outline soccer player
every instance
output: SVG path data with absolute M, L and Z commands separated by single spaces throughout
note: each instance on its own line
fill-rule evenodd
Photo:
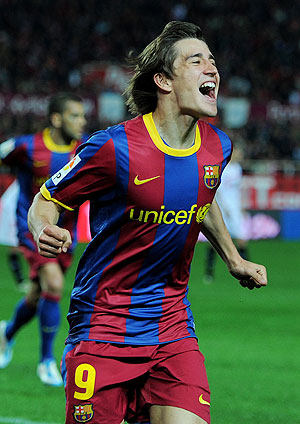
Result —
M 19 287 L 21 288 L 25 280 L 21 263 L 21 260 L 18 247 L 14 247 L 12 246 L 9 251 L 8 254 L 8 263 L 16 282 Z
M 18 287 L 21 291 L 26 290 L 26 284 L 21 262 L 21 257 L 18 246 L 15 211 L 16 211 L 17 200 L 19 196 L 19 184 L 15 179 L 7 188 L 1 197 L 0 214 L 0 243 L 9 246 L 7 257 L 8 261 L 8 265 L 11 271 L 15 281 Z
M 62 385 L 62 378 L 57 368 L 53 353 L 54 339 L 59 327 L 60 317 L 59 302 L 62 294 L 64 273 L 71 264 L 72 251 L 76 243 L 76 231 L 77 213 L 65 212 L 61 218 L 61 224 L 71 232 L 73 239 L 72 248 L 58 258 L 47 258 L 40 256 L 27 225 L 27 213 L 32 200 L 44 182 L 55 172 L 73 158 L 77 147 L 81 142 L 82 137 L 88 138 L 82 134 L 86 123 L 82 99 L 76 95 L 71 93 L 59 93 L 50 99 L 48 112 L 49 126 L 40 133 L 29 135 L 24 135 L 9 139 L 0 145 L 0 158 L 4 163 L 18 167 L 18 179 L 20 190 L 16 211 L 17 223 L 17 232 L 20 249 L 30 266 L 30 278 L 32 283 L 28 292 L 25 296 L 16 306 L 12 319 L 8 322 L 4 321 L 0 322 L 0 368 L 4 368 L 11 362 L 15 337 L 20 328 L 29 322 L 37 313 L 40 325 L 41 344 L 40 361 L 37 368 L 37 375 L 43 383 L 54 386 Z
M 217 97 L 220 79 L 215 60 L 197 25 L 175 21 L 168 24 L 160 35 L 131 61 L 135 71 L 126 90 L 128 108 L 138 117 L 96 133 L 78 149 L 74 161 L 50 178 L 35 198 L 28 215 L 29 226 L 42 256 L 51 258 L 59 256 L 68 250 L 72 240 L 69 231 L 56 224 L 62 210 L 75 209 L 88 198 L 91 202 L 90 219 L 92 239 L 79 262 L 68 317 L 70 327 L 62 362 L 62 369 L 66 393 L 66 423 L 87 421 L 112 424 L 150 420 L 151 424 L 202 424 L 210 422 L 210 393 L 202 355 L 199 351 L 190 304 L 187 297 L 190 266 L 196 241 L 201 230 L 216 248 L 227 265 L 230 273 L 250 289 L 267 285 L 265 266 L 245 261 L 238 253 L 226 228 L 214 197 L 220 176 L 231 155 L 231 142 L 223 132 L 198 118 L 206 116 L 215 116 L 217 112 Z
M 247 246 L 247 238 L 243 222 L 242 191 L 242 182 L 243 170 L 240 162 L 243 157 L 243 150 L 241 146 L 237 144 L 235 144 L 230 162 L 225 169 L 222 175 L 222 181 L 216 193 L 216 199 L 220 208 L 226 226 L 240 254 L 244 259 L 248 259 Z M 210 244 L 207 249 L 205 264 L 204 283 L 209 284 L 213 282 L 214 276 L 214 270 L 216 255 L 215 249 Z

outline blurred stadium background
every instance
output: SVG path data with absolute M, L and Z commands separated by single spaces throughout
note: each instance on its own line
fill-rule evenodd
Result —
M 259 212 L 264 214 L 254 221 L 254 237 L 277 233 L 273 222 L 264 218 L 267 213 L 280 224 L 280 235 L 286 239 L 300 239 L 300 73 L 299 69 L 300 57 L 300 4 L 299 0 L 276 1 L 272 0 L 235 1 L 203 0 L 166 0 L 162 1 L 138 0 L 113 0 L 109 1 L 83 0 L 72 1 L 64 0 L 0 0 L 0 141 L 5 140 L 12 135 L 35 131 L 43 127 L 48 96 L 60 90 L 71 90 L 83 96 L 89 121 L 88 131 L 92 132 L 128 118 L 121 95 L 129 76 L 124 66 L 126 54 L 131 50 L 139 51 L 156 35 L 170 19 L 189 20 L 200 25 L 211 48 L 215 54 L 221 75 L 221 89 L 219 101 L 219 116 L 213 121 L 231 136 L 232 140 L 243 144 L 245 148 L 244 172 L 244 206 L 253 215 Z M 0 190 L 1 194 L 9 182 L 2 167 Z
M 196 313 L 199 333 L 204 319 L 210 330 L 203 335 L 208 362 L 207 366 L 216 392 L 216 409 L 213 413 L 214 424 L 259 423 L 289 422 L 293 424 L 300 423 L 300 414 L 290 404 L 297 404 L 295 378 L 296 363 L 292 352 L 299 355 L 294 339 L 300 328 L 295 325 L 299 308 L 293 300 L 299 296 L 300 184 L 300 0 L 226 0 L 106 0 L 0 0 L 0 142 L 14 135 L 35 132 L 45 126 L 45 113 L 49 96 L 58 91 L 74 91 L 84 98 L 88 120 L 87 132 L 91 132 L 129 118 L 121 95 L 129 76 L 124 64 L 126 55 L 130 50 L 140 51 L 171 20 L 186 20 L 199 24 L 216 58 L 221 77 L 218 117 L 212 122 L 229 134 L 233 141 L 244 146 L 243 204 L 247 213 L 246 221 L 252 258 L 268 264 L 272 284 L 260 298 L 261 293 L 249 296 L 233 288 L 225 289 L 222 264 L 218 263 L 220 284 L 210 288 L 200 285 L 202 272 L 201 261 L 202 244 L 197 247 L 197 265 L 193 265 L 191 297 L 208 300 L 202 312 Z M 58 423 L 63 421 L 63 393 L 44 388 L 42 392 L 35 376 L 27 377 L 36 350 L 29 344 L 36 330 L 33 323 L 20 337 L 21 348 L 14 371 L 10 368 L 0 373 L 0 385 L 6 400 L 1 396 L 0 405 L 9 405 L 0 414 L 0 423 Z M 18 295 L 6 265 L 6 247 L 1 245 L 0 318 L 8 318 Z M 1 166 L 0 171 L 0 197 L 14 180 L 14 170 Z M 88 239 L 86 224 L 86 209 L 82 209 L 80 236 L 83 243 Z M 232 392 L 232 378 L 242 395 L 244 404 L 232 404 L 240 401 Z M 232 369 L 233 361 L 245 368 L 249 362 L 249 375 L 245 376 L 245 369 Z M 263 350 L 263 329 L 271 344 Z M 226 360 L 225 347 L 235 345 Z M 40 405 L 38 395 L 42 393 L 48 399 Z M 67 310 L 69 289 L 66 290 L 65 304 Z M 66 324 L 61 331 L 62 344 L 66 329 Z M 223 415 L 225 409 L 234 415 Z M 239 348 L 241 341 L 248 346 Z M 220 323 L 226 333 L 221 334 Z M 60 355 L 63 346 L 57 346 Z M 70 289 L 72 276 L 68 276 Z M 269 390 L 264 391 L 264 382 Z M 264 402 L 258 399 L 263 395 Z

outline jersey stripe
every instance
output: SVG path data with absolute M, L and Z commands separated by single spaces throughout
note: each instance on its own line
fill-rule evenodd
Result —
M 140 231 L 144 226 L 144 233 L 148 226 L 149 229 L 143 238 L 145 244 L 144 248 L 139 257 L 139 268 L 137 268 L 136 282 L 133 286 L 131 293 L 131 305 L 126 323 L 126 332 L 125 343 L 144 344 L 157 344 L 159 341 L 159 322 L 162 312 L 162 299 L 164 295 L 163 289 L 165 282 L 161 275 L 165 264 L 165 258 L 159 254 L 161 242 L 160 233 L 161 225 L 155 224 L 147 224 L 141 222 L 138 227 L 135 225 L 135 231 Z M 135 167 L 131 173 L 131 183 L 134 187 L 135 174 L 134 170 L 139 169 L 140 178 L 146 180 L 154 176 L 159 176 L 159 178 L 153 179 L 142 185 L 133 188 L 138 193 L 140 193 L 141 202 L 145 200 L 144 206 L 149 202 L 156 204 L 156 210 L 160 210 L 164 202 L 165 183 L 164 162 L 165 155 L 157 151 L 154 147 L 151 151 L 153 156 L 146 158 L 141 157 L 139 163 L 136 163 L 136 152 L 134 143 L 131 144 L 131 163 L 135 163 Z M 138 233 L 136 242 L 140 245 L 140 235 Z M 149 137 L 149 143 L 153 142 Z M 148 251 L 144 251 L 147 245 Z
M 112 219 L 116 215 L 121 218 L 124 214 L 126 206 L 126 201 L 125 194 L 127 191 L 129 176 L 129 162 L 128 139 L 123 125 L 119 125 L 114 127 L 113 141 L 115 149 L 116 171 L 116 180 L 120 191 L 117 199 L 110 202 L 108 207 L 108 211 Z M 103 298 L 103 292 L 107 291 L 109 297 L 109 292 L 113 286 L 113 276 L 110 275 L 110 271 L 116 256 L 108 255 L 105 262 L 101 261 L 103 264 L 96 265 L 96 269 L 102 269 L 104 272 L 97 274 L 97 281 L 101 281 L 101 285 L 97 284 L 94 296 L 95 307 L 93 312 L 97 312 L 97 299 Z M 101 250 L 104 252 L 116 252 L 120 239 L 120 229 L 111 234 L 107 238 L 101 237 Z M 93 327 L 93 314 L 90 320 L 91 328 L 89 334 L 89 339 L 97 339 L 97 327 Z M 123 338 L 119 338 L 117 342 L 123 342 Z M 108 316 L 106 324 L 108 323 L 109 318 Z M 104 284 L 107 280 L 108 285 Z M 125 317 L 123 320 L 125 326 Z M 120 321 L 118 325 L 122 325 Z M 97 318 L 95 313 L 94 317 Z M 116 303 L 118 302 L 116 297 Z
M 183 159 L 166 156 L 166 165 L 165 204 L 167 209 L 169 204 L 174 204 L 174 194 L 178 200 L 178 210 L 190 211 L 193 205 L 197 202 L 199 185 L 199 175 L 198 170 L 197 155 L 195 154 Z M 168 228 L 175 241 L 170 243 L 170 253 L 172 260 L 166 268 L 166 272 L 173 275 L 174 279 L 174 284 L 165 286 L 165 293 L 163 305 L 163 318 L 168 316 L 168 310 L 171 306 L 168 302 L 172 297 L 178 295 L 181 283 L 187 279 L 183 278 L 180 282 L 181 269 L 183 268 L 183 261 L 185 261 L 186 252 L 185 248 L 188 241 L 191 223 L 186 225 L 169 226 Z M 178 311 L 176 327 L 181 319 L 181 326 L 182 330 L 181 337 L 186 333 L 185 336 L 196 335 L 189 330 L 193 325 L 193 318 L 191 313 L 187 308 L 190 304 L 187 300 L 187 289 L 184 298 L 178 299 L 176 306 Z M 160 321 L 160 342 L 164 342 L 164 321 Z M 177 334 L 173 334 L 174 340 L 178 338 Z M 189 187 L 187 187 L 187 181 L 189 181 Z M 173 191 L 176 186 L 176 192 Z M 170 321 L 168 325 L 170 328 Z
M 212 129 L 216 132 L 220 140 L 222 148 L 223 153 L 223 157 L 227 159 L 223 160 L 222 167 L 222 172 L 223 170 L 229 161 L 231 157 L 232 149 L 232 145 L 231 141 L 227 135 L 227 134 L 220 130 L 218 128 L 211 124 L 209 124 Z

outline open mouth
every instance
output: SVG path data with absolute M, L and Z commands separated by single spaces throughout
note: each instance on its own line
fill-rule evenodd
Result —
M 215 100 L 216 98 L 215 90 L 216 86 L 215 82 L 206 82 L 202 84 L 199 89 L 200 93 L 206 97 L 207 97 L 212 100 Z

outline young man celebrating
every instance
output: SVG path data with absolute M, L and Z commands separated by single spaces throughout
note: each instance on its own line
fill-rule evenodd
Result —
M 214 196 L 223 170 L 231 155 L 231 142 L 223 132 L 199 119 L 204 116 L 215 116 L 217 112 L 217 97 L 220 79 L 214 58 L 206 43 L 198 26 L 183 22 L 170 22 L 132 63 L 135 72 L 126 91 L 130 110 L 139 116 L 126 122 L 96 133 L 78 149 L 73 164 L 65 167 L 45 183 L 30 209 L 28 222 L 42 256 L 53 258 L 67 251 L 71 243 L 69 231 L 56 225 L 61 211 L 76 208 L 88 198 L 91 202 L 90 222 L 92 238 L 79 263 L 68 316 L 70 327 L 62 364 L 67 399 L 66 420 L 67 424 L 88 420 L 95 423 L 120 424 L 123 420 L 156 424 L 184 424 L 209 423 L 210 393 L 202 355 L 198 347 L 190 304 L 187 298 L 190 265 L 199 231 L 203 232 L 227 264 L 229 272 L 245 286 L 252 288 L 267 285 L 264 266 L 245 261 L 238 253 L 227 231 Z
M 76 233 L 77 213 L 71 213 L 67 211 L 61 216 L 61 224 L 72 233 L 73 241 L 72 249 L 57 258 L 46 258 L 39 255 L 36 245 L 28 229 L 27 220 L 28 209 L 40 187 L 52 174 L 60 169 L 67 162 L 74 157 L 76 149 L 80 144 L 86 122 L 83 105 L 81 98 L 71 93 L 60 93 L 50 99 L 48 111 L 49 125 L 43 132 L 31 135 L 23 135 L 7 140 L 0 145 L 0 158 L 5 163 L 18 168 L 18 181 L 20 188 L 16 214 L 19 246 L 30 266 L 30 278 L 32 282 L 29 292 L 16 306 L 13 317 L 9 322 L 1 321 L 0 326 L 0 368 L 4 368 L 11 362 L 15 336 L 19 329 L 26 324 L 35 316 L 37 311 L 40 324 L 41 343 L 40 362 L 37 369 L 38 376 L 43 383 L 54 386 L 62 385 L 62 378 L 57 368 L 53 353 L 54 339 L 59 327 L 60 316 L 59 303 L 62 294 L 64 273 L 71 264 L 72 250 L 76 243 Z

